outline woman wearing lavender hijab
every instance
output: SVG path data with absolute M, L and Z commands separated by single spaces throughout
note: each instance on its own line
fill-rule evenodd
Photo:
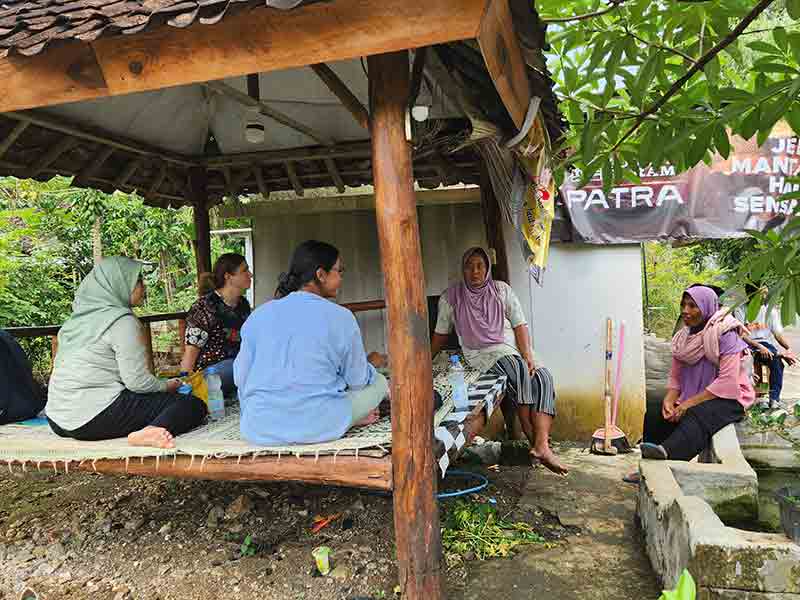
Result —
M 756 398 L 748 371 L 742 362 L 748 347 L 742 338 L 744 326 L 731 315 L 728 309 L 721 309 L 717 295 L 710 287 L 698 286 L 686 290 L 682 296 L 681 313 L 684 326 L 672 339 L 672 365 L 665 397 L 660 412 L 648 411 L 645 417 L 642 456 L 649 459 L 691 460 L 707 447 L 713 435 L 727 425 L 741 420 Z
M 507 395 L 515 408 L 525 434 L 531 444 L 530 457 L 555 473 L 563 475 L 568 472 L 549 446 L 549 436 L 555 414 L 555 394 L 552 376 L 547 369 L 535 367 L 528 326 L 517 295 L 507 283 L 492 280 L 490 259 L 484 248 L 474 247 L 467 250 L 462 259 L 463 281 L 448 288 L 439 299 L 437 323 L 431 341 L 432 356 L 436 356 L 446 343 L 450 332 L 455 328 L 464 357 L 469 365 L 478 370 L 508 376 Z

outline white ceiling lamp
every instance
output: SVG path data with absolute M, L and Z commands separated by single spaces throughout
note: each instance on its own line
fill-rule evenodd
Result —
M 422 122 L 426 121 L 429 117 L 430 107 L 426 105 L 414 105 L 411 110 L 411 114 L 414 120 L 418 122 Z
M 260 144 L 264 142 L 266 137 L 266 132 L 264 123 L 261 118 L 260 110 L 255 107 L 253 108 L 248 108 L 245 113 L 244 128 L 244 136 L 246 141 L 251 144 Z

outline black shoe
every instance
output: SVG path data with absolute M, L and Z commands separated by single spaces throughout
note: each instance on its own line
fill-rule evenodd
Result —
M 647 459 L 662 460 L 667 460 L 668 456 L 666 451 L 661 445 L 645 442 L 640 445 L 642 457 Z

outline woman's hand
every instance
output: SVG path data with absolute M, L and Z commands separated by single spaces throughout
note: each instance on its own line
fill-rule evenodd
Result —
M 531 375 L 535 372 L 536 368 L 535 362 L 531 354 L 527 354 L 523 356 L 523 358 L 526 363 L 528 367 L 529 373 Z
M 676 408 L 676 399 L 672 394 L 668 394 L 664 399 L 662 403 L 662 416 L 666 421 L 671 421 Z
M 384 368 L 388 367 L 388 356 L 377 352 L 371 352 L 367 357 L 367 361 L 372 364 L 376 368 Z
M 773 356 L 772 352 L 770 350 L 763 346 L 759 346 L 757 351 L 763 358 L 768 360 L 772 360 Z
M 672 415 L 669 420 L 674 423 L 679 422 L 683 417 L 691 406 L 689 402 L 687 401 L 682 403 L 675 406 L 672 412 Z
M 182 380 L 178 378 L 172 378 L 167 381 L 167 393 L 175 393 L 182 384 Z

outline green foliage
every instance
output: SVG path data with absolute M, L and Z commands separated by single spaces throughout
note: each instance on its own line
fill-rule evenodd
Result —
M 694 247 L 682 248 L 674 248 L 667 243 L 654 243 L 645 244 L 646 267 L 648 292 L 647 317 L 647 328 L 659 337 L 668 339 L 672 337 L 675 324 L 680 314 L 680 301 L 684 290 L 692 284 L 697 283 L 721 285 L 723 281 L 723 272 L 719 269 L 706 266 L 705 261 L 698 261 Z
M 240 556 L 243 557 L 255 556 L 257 552 L 257 544 L 253 540 L 251 535 L 247 535 L 242 543 L 240 547 Z
M 490 558 L 511 556 L 520 546 L 545 543 L 544 539 L 526 523 L 512 523 L 498 517 L 495 507 L 487 503 L 473 503 L 463 500 L 458 500 L 449 508 L 442 530 L 442 541 L 449 563 L 458 562 L 469 554 L 480 560 Z
M 671 591 L 664 591 L 658 600 L 695 600 L 696 596 L 696 585 L 691 575 L 688 570 L 684 569 L 679 579 L 676 589 Z
M 791 411 L 794 418 L 794 422 L 786 423 L 790 413 L 784 410 L 772 410 L 762 406 L 758 405 L 753 406 L 747 413 L 747 417 L 749 425 L 752 431 L 756 433 L 773 433 L 791 444 L 794 451 L 800 456 L 800 439 L 791 433 L 800 427 L 800 404 L 795 404 Z
M 575 150 L 555 171 L 560 181 L 565 167 L 579 168 L 585 182 L 596 172 L 604 173 L 604 185 L 611 186 L 614 181 L 637 180 L 639 169 L 669 162 L 682 171 L 710 158 L 716 150 L 725 157 L 730 149 L 726 131 L 764 140 L 778 120 L 786 115 L 800 127 L 800 35 L 793 2 L 756 2 L 752 0 L 720 0 L 713 2 L 626 0 L 607 2 L 597 0 L 539 0 L 537 10 L 545 21 L 550 21 L 548 64 L 556 80 L 561 109 L 571 125 L 561 145 Z
M 93 265 L 93 228 L 99 219 L 103 255 L 126 255 L 149 264 L 144 276 L 148 289 L 146 302 L 140 311 L 145 314 L 186 310 L 197 297 L 195 263 L 191 242 L 193 230 L 191 209 L 159 209 L 145 206 L 140 196 L 118 192 L 111 194 L 72 187 L 69 178 L 56 177 L 46 182 L 0 177 L 0 327 L 49 325 L 62 323 L 69 315 L 76 288 Z M 47 372 L 49 364 L 49 340 L 25 341 L 25 348 L 38 370 Z M 213 238 L 212 254 L 241 250 L 239 241 Z M 169 340 L 158 338 L 156 345 L 164 346 Z

